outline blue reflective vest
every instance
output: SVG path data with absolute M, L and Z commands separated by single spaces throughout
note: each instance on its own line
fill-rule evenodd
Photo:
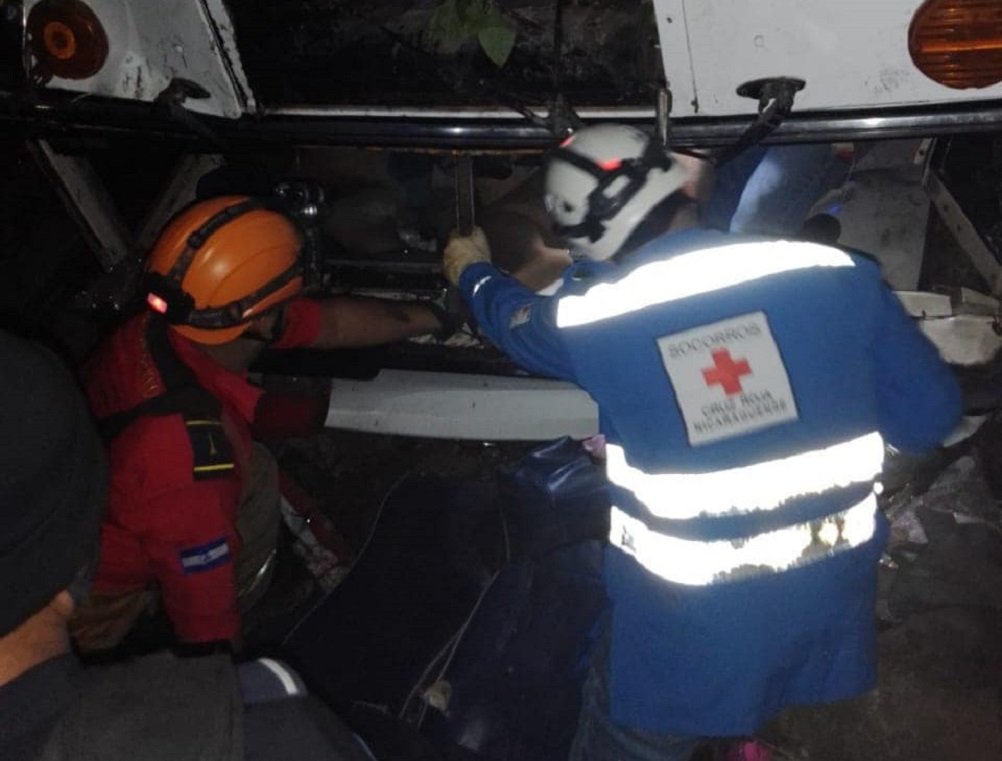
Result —
M 951 371 L 882 282 L 878 264 L 862 256 L 812 244 L 765 240 L 695 229 L 662 237 L 632 255 L 627 264 L 583 263 L 572 266 L 556 296 L 541 297 L 487 264 L 472 265 L 463 274 L 459 285 L 484 334 L 529 371 L 577 382 L 595 398 L 609 451 L 608 470 L 613 511 L 604 575 L 613 610 L 609 708 L 613 721 L 650 732 L 710 736 L 749 734 L 786 705 L 831 701 L 856 695 L 874 685 L 876 568 L 888 532 L 872 493 L 885 441 L 908 452 L 932 448 L 950 432 L 960 416 L 960 394 Z

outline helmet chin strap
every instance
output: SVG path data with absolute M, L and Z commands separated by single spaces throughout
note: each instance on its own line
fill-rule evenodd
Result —
M 605 233 L 605 226 L 604 222 L 588 214 L 582 222 L 572 225 L 562 225 L 554 223 L 554 230 L 557 234 L 570 239 L 577 239 L 586 238 L 593 243 L 599 240 Z
M 268 345 L 275 343 L 284 333 L 287 323 L 287 313 L 286 304 L 284 303 L 259 315 L 255 315 L 248 320 L 249 325 L 242 335 L 242 337 Z M 260 327 L 266 318 L 274 317 L 266 334 Z

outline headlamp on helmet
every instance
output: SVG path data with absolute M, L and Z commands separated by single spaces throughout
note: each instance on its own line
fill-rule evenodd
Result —
M 163 315 L 177 331 L 197 342 L 212 344 L 223 343 L 243 334 L 252 318 L 298 294 L 303 288 L 303 274 L 300 258 L 303 237 L 296 225 L 283 210 L 282 201 L 275 199 L 228 196 L 196 203 L 174 218 L 165 228 L 151 253 L 144 282 L 147 303 L 153 311 Z

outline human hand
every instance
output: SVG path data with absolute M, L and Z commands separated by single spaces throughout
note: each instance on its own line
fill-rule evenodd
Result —
M 457 285 L 462 274 L 468 266 L 478 262 L 491 262 L 490 249 L 486 238 L 481 228 L 475 226 L 470 235 L 464 236 L 455 231 L 451 233 L 443 255 L 443 272 L 448 281 L 453 285 Z

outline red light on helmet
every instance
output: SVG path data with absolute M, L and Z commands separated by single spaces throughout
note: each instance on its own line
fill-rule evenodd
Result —
M 153 293 L 149 293 L 147 296 L 147 303 L 152 310 L 160 314 L 166 314 L 168 310 L 168 304 L 163 298 Z
M 996 0 L 927 0 L 916 13 L 909 28 L 909 52 L 916 67 L 931 79 L 948 87 L 959 89 L 985 87 L 1002 81 L 1002 5 Z
M 618 169 L 622 166 L 622 159 L 616 158 L 596 162 L 600 168 L 606 171 L 614 171 Z

